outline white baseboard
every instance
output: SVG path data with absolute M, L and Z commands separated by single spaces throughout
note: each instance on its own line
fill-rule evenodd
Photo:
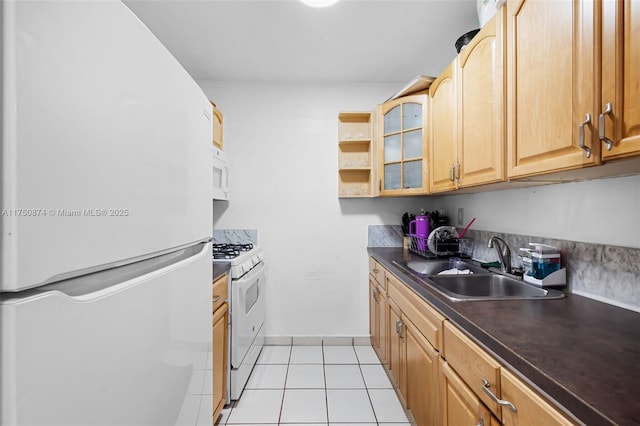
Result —
M 279 345 L 284 346 L 288 346 L 292 345 L 292 337 L 280 336 L 265 336 L 265 340 L 264 344 L 267 345 L 272 345 L 277 346 Z
M 367 346 L 371 345 L 371 337 L 368 335 L 364 336 L 265 336 L 265 345 L 279 345 L 322 346 Z

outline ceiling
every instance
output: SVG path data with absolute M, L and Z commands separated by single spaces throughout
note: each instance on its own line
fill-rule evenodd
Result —
M 196 80 L 302 82 L 333 82 L 408 82 L 418 75 L 437 76 L 456 55 L 454 44 L 459 35 L 478 27 L 476 0 L 343 0 L 331 7 L 320 9 L 308 7 L 296 0 L 124 0 L 125 4 L 140 18 Z

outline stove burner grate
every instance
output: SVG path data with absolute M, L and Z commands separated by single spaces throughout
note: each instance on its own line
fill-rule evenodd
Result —
M 218 243 L 214 243 L 213 246 L 213 259 L 232 259 L 239 256 L 240 252 L 244 252 L 249 251 L 253 249 L 253 244 L 236 244 Z

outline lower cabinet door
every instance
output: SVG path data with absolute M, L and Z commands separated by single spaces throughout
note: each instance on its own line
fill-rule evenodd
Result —
M 376 281 L 369 275 L 369 325 L 371 340 L 371 344 L 378 354 L 380 356 L 379 352 L 380 338 L 379 322 L 378 293 L 378 289 Z
M 226 395 L 227 378 L 226 369 L 228 362 L 228 326 L 228 303 L 226 302 L 213 313 L 212 343 L 213 343 L 212 359 L 213 393 L 213 415 L 212 424 L 215 424 L 218 417 L 225 403 Z
M 382 364 L 387 364 L 388 362 L 387 356 L 388 346 L 388 321 L 387 296 L 380 286 L 378 286 L 377 305 L 377 320 L 378 322 L 377 329 L 379 333 L 378 340 L 378 352 Z
M 423 426 L 440 424 L 438 410 L 438 364 L 439 354 L 428 341 L 408 319 L 403 317 L 406 358 L 405 366 L 406 370 L 406 404 L 414 418 L 417 426 Z
M 405 356 L 403 325 L 401 318 L 401 312 L 390 298 L 387 305 L 389 322 L 388 323 L 389 349 L 387 360 L 392 379 L 396 387 L 399 391 L 403 398 L 406 393 L 405 385 L 404 368 L 403 368 Z
M 388 340 L 387 335 L 388 329 L 387 322 L 387 300 L 386 293 L 371 275 L 369 277 L 369 324 L 371 339 L 371 343 L 379 358 L 383 365 L 387 365 L 387 354 Z

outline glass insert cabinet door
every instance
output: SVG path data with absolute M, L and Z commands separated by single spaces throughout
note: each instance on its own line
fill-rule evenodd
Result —
M 380 195 L 406 195 L 427 193 L 426 152 L 426 144 L 425 140 L 426 130 L 424 126 L 426 122 L 426 95 L 415 95 L 393 100 L 380 105 L 379 109 L 381 128 L 379 132 L 382 136 L 382 140 L 379 146 L 380 172 Z

